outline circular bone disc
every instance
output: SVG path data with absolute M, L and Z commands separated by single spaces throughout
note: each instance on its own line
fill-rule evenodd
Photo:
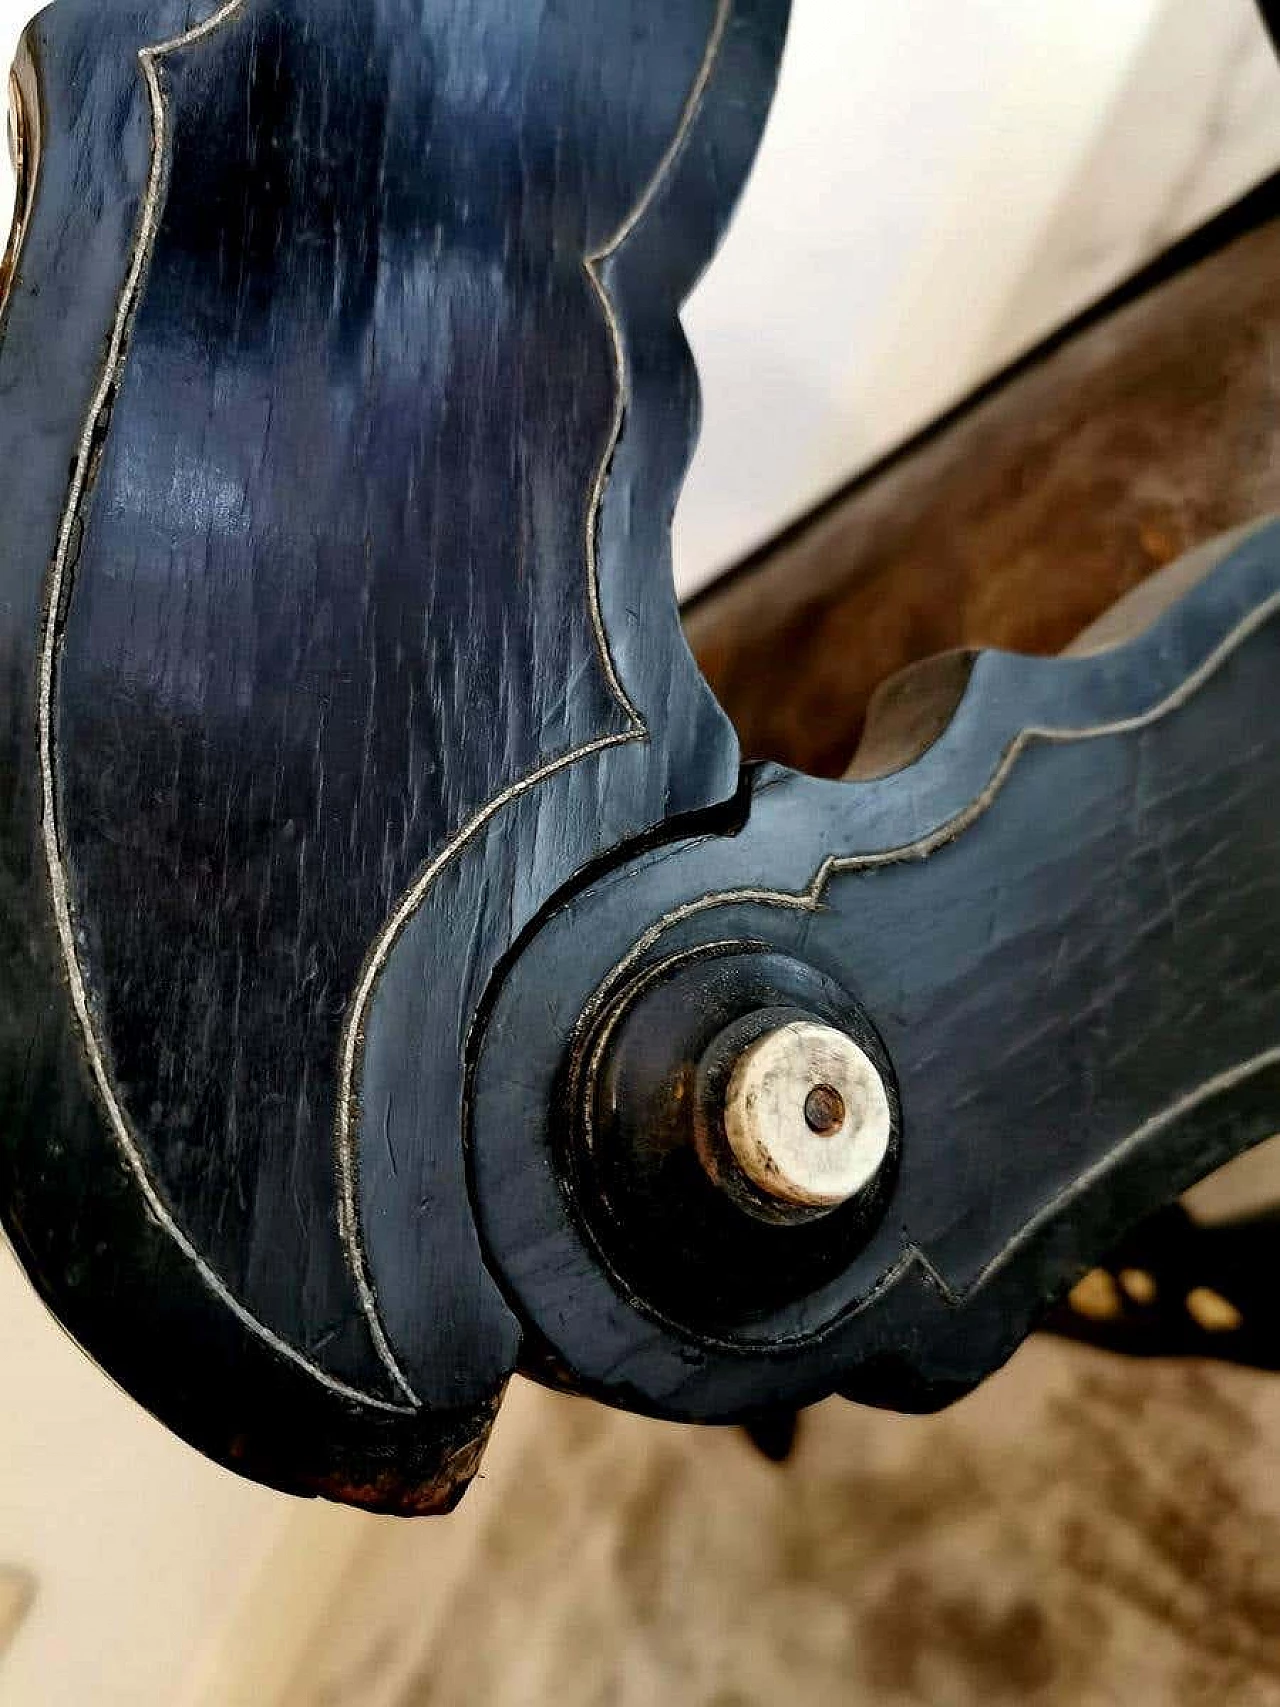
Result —
M 754 1185 L 776 1199 L 808 1208 L 833 1208 L 850 1200 L 875 1177 L 889 1150 L 893 1122 L 886 1090 L 874 1063 L 850 1037 L 832 1027 L 801 1020 L 768 1033 L 746 1049 L 732 1071 L 725 1099 L 724 1120 L 726 1135 L 739 1166 Z

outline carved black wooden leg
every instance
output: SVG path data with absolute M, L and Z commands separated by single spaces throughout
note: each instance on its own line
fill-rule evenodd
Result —
M 760 1413 L 748 1419 L 744 1425 L 745 1432 L 760 1454 L 772 1463 L 784 1464 L 791 1458 L 795 1450 L 802 1425 L 802 1413 L 788 1407 L 781 1407 Z
M 466 1486 L 513 1368 L 639 1411 L 710 1423 L 783 1416 L 833 1391 L 906 1408 L 940 1405 L 992 1372 L 1045 1310 L 1139 1219 L 1280 1123 L 1280 749 L 1270 731 L 1280 603 L 1280 524 L 1259 525 L 1137 637 L 1090 656 L 1046 662 L 990 653 L 945 662 L 893 691 L 852 782 L 749 765 L 685 647 L 670 581 L 668 523 L 696 428 L 696 384 L 677 313 L 724 227 L 758 141 L 784 37 L 786 0 L 209 0 L 58 0 L 28 32 L 18 84 L 28 191 L 7 267 L 0 366 L 0 737 L 0 1194 L 7 1231 L 37 1287 L 90 1352 L 173 1428 L 225 1463 L 278 1485 L 396 1511 L 442 1509 Z
M 1280 1213 L 1274 1210 L 1217 1225 L 1201 1225 L 1177 1204 L 1132 1230 L 1047 1320 L 1057 1333 L 1130 1356 L 1197 1356 L 1280 1372 L 1280 1316 L 1275 1307 L 1275 1261 L 1280 1232 Z

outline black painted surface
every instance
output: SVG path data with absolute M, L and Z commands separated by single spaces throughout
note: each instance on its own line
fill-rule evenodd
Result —
M 512 1367 L 640 1409 L 699 1420 L 760 1418 L 836 1389 L 905 1408 L 945 1403 L 1002 1361 L 1045 1306 L 1139 1217 L 1280 1123 L 1280 754 L 1269 727 L 1280 639 L 1280 523 L 1258 530 L 1146 635 L 1120 651 L 1051 663 L 984 654 L 938 743 L 895 776 L 844 786 L 739 766 L 736 742 L 683 645 L 670 579 L 668 525 L 696 425 L 696 385 L 676 313 L 718 238 L 757 144 L 785 29 L 786 0 L 233 0 L 226 6 L 61 0 L 32 27 L 26 85 L 41 121 L 35 192 L 0 347 L 0 1194 L 7 1231 L 39 1290 L 111 1374 L 192 1442 L 262 1480 L 393 1510 L 439 1509 L 467 1484 Z M 710 1194 L 667 1093 L 748 987 L 749 1005 L 800 1004 L 851 1026 L 893 1066 L 898 1171 L 850 1213 L 782 1229 Z M 637 1016 L 664 1059 L 606 1063 L 596 1144 L 629 1146 L 583 1165 L 576 1051 L 623 982 L 709 943 L 756 960 L 724 1013 L 700 986 Z
M 846 1267 L 849 1249 L 865 1241 L 893 1201 L 901 1129 L 891 1065 L 879 1038 L 845 990 L 804 963 L 737 943 L 712 945 L 645 968 L 609 1002 L 583 1043 L 560 1099 L 568 1115 L 554 1162 L 602 1267 L 616 1274 L 622 1287 L 645 1297 L 665 1320 L 710 1333 L 743 1332 L 781 1300 L 807 1297 Z M 751 1184 L 737 1167 L 723 1123 L 728 1082 L 743 1051 L 778 1026 L 806 1020 L 833 1026 L 854 1037 L 881 1073 L 894 1115 L 894 1135 L 885 1164 L 869 1188 L 831 1214 L 784 1207 Z
M 904 770 L 874 783 L 822 783 L 770 768 L 755 773 L 742 827 L 638 858 L 571 899 L 528 947 L 499 993 L 477 1062 L 472 1137 L 474 1193 L 487 1247 L 513 1301 L 538 1329 L 537 1358 L 606 1400 L 684 1419 L 730 1418 L 748 1406 L 799 1404 L 831 1391 L 904 1408 L 937 1406 L 970 1387 L 1008 1356 L 1039 1314 L 1141 1216 L 1280 1124 L 1280 813 L 1280 762 L 1270 728 L 1280 661 L 1280 523 L 1251 535 L 1141 639 L 1095 657 L 1047 661 L 984 653 L 942 739 Z M 842 1271 L 826 1285 L 714 1335 L 608 1276 L 548 1160 L 557 1140 L 556 1093 L 579 1018 L 615 981 L 703 943 L 761 942 L 842 981 L 878 1030 L 895 1068 L 902 1109 L 902 1161 L 894 1198 L 872 1238 L 851 1235 Z
M 553 890 L 614 844 L 734 792 L 737 744 L 686 653 L 671 588 L 666 531 L 696 422 L 696 385 L 675 313 L 723 227 L 759 136 L 786 21 L 783 0 L 698 0 L 658 9 L 635 0 L 244 0 L 228 6 L 60 0 L 31 30 L 43 134 L 37 191 L 0 350 L 3 704 L 3 1190 L 11 1236 L 47 1298 L 117 1377 L 192 1439 L 261 1475 L 383 1504 L 430 1503 L 462 1480 L 517 1351 L 518 1327 L 481 1264 L 461 1170 L 462 1043 L 491 969 Z M 416 880 L 442 855 L 448 862 L 386 968 L 415 998 L 357 1011 L 362 969 Z M 360 1222 L 344 1243 L 336 1149 L 345 1139 L 363 1191 Z M 349 1087 L 343 1036 L 358 1029 L 364 1078 Z M 41 758 L 57 813 L 44 823 Z M 115 329 L 120 357 L 98 393 Z
M 710 254 L 751 161 L 771 88 L 787 10 L 782 0 L 746 0 L 699 11 L 703 27 L 693 32 L 684 5 L 655 9 L 639 1 L 603 9 L 630 88 L 663 114 L 658 134 L 679 149 L 658 167 L 652 149 L 637 157 L 633 121 L 620 109 L 600 116 L 623 190 L 588 227 L 590 244 L 612 246 L 598 273 L 623 349 L 625 420 L 597 517 L 600 611 L 620 690 L 634 712 L 578 721 L 539 748 L 544 759 L 560 759 L 568 743 L 613 737 L 618 744 L 580 757 L 507 805 L 431 884 L 394 942 L 370 1003 L 358 1090 L 363 1113 L 354 1160 L 359 1171 L 361 1236 L 383 1323 L 412 1387 L 430 1401 L 440 1389 L 485 1390 L 515 1352 L 514 1336 L 497 1328 L 500 1300 L 472 1245 L 464 1257 L 448 1231 L 467 1203 L 461 1146 L 464 1047 L 471 1020 L 501 953 L 584 864 L 650 827 L 729 798 L 737 787 L 737 743 L 692 663 L 680 630 L 670 571 L 669 525 L 697 423 L 696 378 L 675 314 Z M 566 676 L 537 656 L 533 686 L 504 670 L 500 691 L 521 719 L 529 694 L 557 706 L 601 674 L 584 626 L 587 569 L 579 542 L 591 516 L 581 479 L 563 479 L 561 422 L 542 413 L 529 431 L 536 440 L 549 432 L 556 484 L 548 499 L 571 517 L 573 539 L 545 596 L 548 619 L 573 624 L 581 646 Z M 547 360 L 575 387 L 580 364 L 607 360 L 609 344 L 599 305 L 585 287 L 577 248 L 569 260 L 573 319 L 557 329 Z M 608 448 L 610 421 L 597 414 L 583 432 L 597 463 Z M 478 716 L 470 700 L 459 709 L 463 722 Z

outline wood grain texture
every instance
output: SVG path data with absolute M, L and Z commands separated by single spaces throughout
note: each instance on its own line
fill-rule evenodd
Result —
M 1257 713 L 1272 697 L 1280 638 L 1280 523 L 1258 526 L 1137 640 L 1086 657 L 1046 660 L 983 652 L 941 737 L 890 775 L 851 783 L 825 783 L 766 765 L 751 773 L 736 824 L 641 856 L 574 896 L 529 945 L 497 998 L 477 1067 L 474 1126 L 478 1212 L 489 1249 L 557 1365 L 595 1396 L 683 1420 L 728 1420 L 751 1405 L 804 1402 L 837 1388 L 859 1399 L 913 1410 L 946 1403 L 1002 1363 L 1043 1310 L 1135 1222 L 1280 1125 L 1280 966 L 1274 922 L 1280 898 L 1276 750 Z M 776 1251 L 776 1297 L 694 1322 L 636 1273 L 560 1163 L 570 1106 L 555 1103 L 562 1050 L 646 977 L 730 949 L 782 956 L 844 986 L 884 1046 L 901 1102 L 901 1160 L 892 1199 L 871 1230 L 851 1223 L 824 1276 L 787 1295 L 785 1252 Z M 531 1096 L 550 1110 L 532 1160 L 516 1118 Z M 709 981 L 702 1001 L 686 1003 L 689 1055 L 699 1059 L 701 1014 L 721 986 Z M 669 1054 L 677 1085 L 684 1057 L 678 1037 Z
M 1275 684 L 1280 523 L 1249 530 L 1138 639 L 1053 664 L 990 651 L 915 681 L 893 740 L 846 786 L 739 762 L 737 739 L 685 646 L 671 588 L 668 524 L 696 425 L 696 384 L 677 310 L 717 241 L 758 142 L 783 40 L 786 0 L 547 0 L 232 0 L 213 6 L 61 0 L 27 38 L 41 145 L 0 346 L 0 508 L 11 536 L 1 572 L 0 1195 L 12 1240 L 41 1291 L 118 1380 L 216 1458 L 281 1485 L 402 1512 L 447 1506 L 471 1478 L 508 1374 L 523 1367 L 614 1403 L 696 1421 L 747 1417 L 837 1391 L 908 1409 L 946 1403 L 1001 1363 L 1045 1306 L 1136 1218 L 1273 1129 L 1280 1109 L 1279 752 L 1252 724 Z M 687 960 L 695 973 L 656 1076 L 696 1116 L 703 1035 L 784 997 L 857 1036 L 887 1085 L 892 1168 L 829 1220 L 746 1235 L 671 1121 L 671 1154 L 635 1140 L 646 1193 L 618 1190 L 597 1218 L 583 1136 L 583 1051 L 614 1004 Z M 966 511 L 1019 534 L 1018 492 L 1059 465 L 1074 440 L 1022 418 L 1031 461 Z M 646 1104 L 623 1094 L 604 1138 L 645 1127 Z M 972 590 L 993 550 L 975 527 L 959 581 Z M 1032 560 L 993 584 L 1021 608 Z
M 671 587 L 666 531 L 696 420 L 696 383 L 675 312 L 717 242 L 758 140 L 786 25 L 784 0 L 705 0 L 664 8 L 573 0 L 532 8 L 506 0 L 229 0 L 225 3 L 59 1 L 28 32 L 41 145 L 0 348 L 3 566 L 3 1195 L 8 1226 L 26 1266 L 65 1321 L 130 1390 L 221 1459 L 287 1485 L 408 1510 L 447 1502 L 466 1481 L 518 1345 L 518 1326 L 482 1264 L 462 1173 L 462 1044 L 490 972 L 557 888 L 619 841 L 733 794 L 738 748 L 684 646 Z

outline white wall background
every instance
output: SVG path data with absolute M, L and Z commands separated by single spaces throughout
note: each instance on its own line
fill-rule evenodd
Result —
M 1053 323 L 1280 162 L 1280 82 L 1248 0 L 798 0 L 780 95 L 755 178 L 725 251 L 689 306 L 687 321 L 705 381 L 706 432 L 678 517 L 679 578 L 686 589 L 704 581 Z M 0 1254 L 0 1643 L 5 1566 L 31 1572 L 38 1586 L 33 1610 L 0 1663 L 0 1707 L 104 1707 L 242 1700 L 268 1707 L 355 1551 L 406 1546 L 405 1529 L 284 1500 L 220 1473 L 178 1444 L 104 1380 L 53 1327 L 4 1252 Z M 457 1564 L 484 1504 L 501 1496 L 497 1464 L 485 1489 L 447 1528 L 418 1527 L 412 1546 L 435 1550 L 442 1574 Z M 0 0 L 0 56 L 8 56 L 27 7 Z
M 723 251 L 685 311 L 704 382 L 706 431 L 676 522 L 677 569 L 683 590 L 691 591 L 1112 283 L 1280 163 L 1280 75 L 1251 0 L 869 0 L 797 0 L 780 89 L 755 175 Z

